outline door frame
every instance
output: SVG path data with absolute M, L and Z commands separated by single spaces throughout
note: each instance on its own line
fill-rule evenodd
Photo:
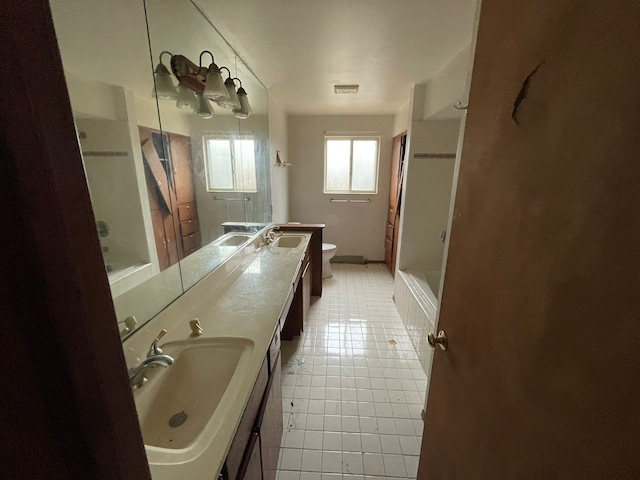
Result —
M 7 442 L 3 443 L 0 477 L 9 479 L 40 478 L 151 479 L 128 378 L 113 304 L 96 231 L 95 223 L 49 4 L 45 1 L 6 0 L 0 3 L 0 53 L 5 66 L 3 107 L 0 111 L 0 149 L 3 162 L 0 244 L 6 253 L 0 257 L 0 309 L 3 319 L 3 333 L 0 337 L 5 366 L 0 382 L 2 409 L 12 415 L 3 415 L 0 423 Z

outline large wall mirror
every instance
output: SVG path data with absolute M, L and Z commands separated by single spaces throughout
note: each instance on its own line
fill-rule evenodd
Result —
M 123 338 L 132 333 L 223 262 L 271 219 L 267 95 L 266 89 L 228 45 L 194 3 L 187 0 L 88 1 L 51 0 L 51 6 L 94 211 L 97 232 Z M 216 85 L 215 74 L 209 81 L 208 72 L 219 72 L 218 99 L 210 100 L 200 94 L 207 85 Z M 241 95 L 235 100 L 229 90 Z

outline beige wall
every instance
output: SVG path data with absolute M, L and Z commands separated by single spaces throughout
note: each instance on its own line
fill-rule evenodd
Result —
M 409 130 L 410 114 L 410 107 L 409 94 L 408 99 L 406 103 L 397 111 L 394 117 L 393 135 L 394 137 L 404 132 Z
M 399 270 L 412 269 L 423 271 L 441 269 L 444 246 L 440 239 L 440 235 L 447 227 L 455 159 L 428 159 L 412 158 L 417 153 L 456 153 L 457 143 L 460 126 L 459 119 L 447 120 L 413 121 L 411 125 L 409 154 L 407 158 L 401 218 L 401 228 L 400 249 L 397 263 Z
M 283 162 L 289 161 L 288 140 L 287 121 L 287 117 L 279 103 L 270 94 L 268 98 L 270 150 L 271 190 L 272 212 L 272 221 L 275 223 L 287 223 L 289 220 L 289 172 L 292 167 L 275 167 L 276 156 L 276 152 L 280 150 L 280 157 Z
M 294 164 L 290 169 L 290 220 L 308 223 L 325 223 L 324 242 L 337 244 L 337 255 L 363 255 L 369 260 L 384 260 L 384 241 L 389 189 L 391 146 L 394 118 L 391 114 L 381 116 L 289 116 L 288 121 L 289 151 L 290 161 Z M 375 133 L 381 135 L 378 194 L 373 195 L 323 195 L 324 161 L 324 132 Z M 356 204 L 352 203 L 331 203 L 330 198 L 372 199 L 371 203 Z
M 456 112 L 452 105 L 458 101 L 466 103 L 466 91 L 468 78 L 471 70 L 471 45 L 469 44 L 462 50 L 437 74 L 427 84 L 423 110 L 423 118 L 426 119 L 435 115 L 454 116 Z

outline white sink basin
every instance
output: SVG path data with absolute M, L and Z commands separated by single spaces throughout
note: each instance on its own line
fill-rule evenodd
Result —
M 245 243 L 252 235 L 247 234 L 243 233 L 229 233 L 224 235 L 212 243 L 216 246 L 239 246 Z
M 305 240 L 305 236 L 291 235 L 281 235 L 271 244 L 275 247 L 284 248 L 296 248 Z
M 206 428 L 206 435 L 202 435 L 204 448 L 211 437 L 217 430 L 215 424 L 219 426 L 230 408 L 235 403 L 239 390 L 238 385 L 243 375 L 243 370 L 253 349 L 253 341 L 242 338 L 211 338 L 168 343 L 162 346 L 162 352 L 175 358 L 174 364 L 166 368 L 159 367 L 148 370 L 149 381 L 133 393 L 145 446 L 161 449 L 179 450 L 191 447 L 195 454 L 202 449 L 197 447 L 199 438 Z

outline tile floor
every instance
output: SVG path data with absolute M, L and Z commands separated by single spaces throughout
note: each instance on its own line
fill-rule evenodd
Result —
M 416 477 L 423 423 L 421 417 L 427 383 L 426 376 L 392 299 L 393 279 L 384 265 L 351 265 L 337 264 L 333 266 L 333 278 L 324 280 L 322 297 L 312 304 L 303 335 L 294 341 L 282 343 L 284 432 L 279 463 L 278 480 L 336 480 Z

